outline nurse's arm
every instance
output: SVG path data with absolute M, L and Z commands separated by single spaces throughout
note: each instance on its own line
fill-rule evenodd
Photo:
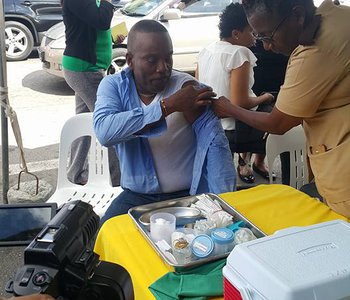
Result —
M 212 101 L 212 105 L 215 112 L 218 117 L 222 118 L 231 117 L 239 120 L 259 130 L 275 134 L 283 134 L 292 128 L 302 123 L 302 118 L 291 116 L 279 111 L 275 106 L 271 113 L 259 112 L 248 110 L 233 104 L 225 97 L 221 97 L 217 100 Z

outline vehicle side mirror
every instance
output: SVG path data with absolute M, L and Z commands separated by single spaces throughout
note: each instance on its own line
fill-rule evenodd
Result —
M 176 20 L 181 18 L 181 13 L 180 9 L 173 8 L 169 8 L 165 10 L 162 17 L 162 20 L 166 21 L 171 20 Z

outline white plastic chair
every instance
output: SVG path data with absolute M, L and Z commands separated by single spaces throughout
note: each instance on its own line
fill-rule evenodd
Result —
M 290 186 L 300 189 L 301 186 L 309 182 L 307 161 L 306 142 L 305 134 L 301 125 L 300 125 L 291 129 L 283 135 L 269 134 L 267 138 L 266 145 L 266 159 L 269 170 L 270 183 L 273 183 L 272 175 L 273 165 L 275 160 L 278 155 L 284 152 L 290 152 Z
M 58 172 L 57 186 L 53 195 L 49 198 L 47 202 L 56 202 L 59 206 L 73 200 L 80 200 L 88 203 L 92 205 L 95 212 L 102 217 L 110 204 L 122 191 L 122 187 L 113 187 L 111 184 L 108 160 L 108 149 L 99 143 L 94 133 L 93 126 L 92 113 L 82 113 L 74 116 L 67 120 L 62 129 L 60 138 Z M 80 185 L 70 182 L 67 177 L 67 164 L 72 142 L 78 138 L 85 136 L 91 136 L 91 144 L 88 157 L 88 167 L 89 165 L 88 182 L 84 185 Z

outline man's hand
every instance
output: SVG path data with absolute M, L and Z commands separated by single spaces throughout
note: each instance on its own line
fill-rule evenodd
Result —
M 207 87 L 201 88 L 197 88 L 192 85 L 188 85 L 169 97 L 170 98 L 164 99 L 164 100 L 168 114 L 176 111 L 181 112 L 189 111 L 193 111 L 207 105 L 211 105 L 212 101 L 211 98 L 215 97 L 216 95 L 211 88 Z
M 204 107 L 200 107 L 195 110 L 189 111 L 184 111 L 183 113 L 186 120 L 191 124 L 193 124 L 196 120 L 204 111 L 205 110 Z

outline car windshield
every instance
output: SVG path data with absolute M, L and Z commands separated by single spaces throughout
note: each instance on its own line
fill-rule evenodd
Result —
M 145 16 L 147 15 L 153 10 L 161 4 L 167 0 L 134 0 L 129 3 L 126 4 L 121 10 L 122 13 L 127 15 L 130 16 Z
M 197 1 L 182 10 L 186 13 L 210 13 L 217 14 L 222 12 L 225 8 L 228 5 L 232 2 L 236 2 L 238 1 L 230 0 L 205 0 L 201 1 Z

